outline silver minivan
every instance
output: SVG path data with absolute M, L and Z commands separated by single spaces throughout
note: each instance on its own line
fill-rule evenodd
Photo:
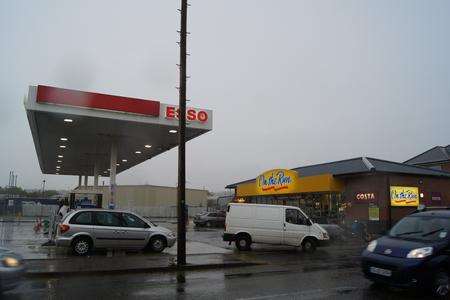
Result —
M 132 212 L 128 211 L 100 209 L 82 209 L 69 212 L 63 219 L 58 226 L 56 241 L 57 246 L 66 247 L 71 247 L 75 255 L 87 255 L 92 249 L 103 248 L 128 249 L 139 250 L 143 249 L 155 252 L 161 252 L 167 247 L 171 247 L 175 242 L 176 238 L 173 232 L 166 228 L 156 225 Z

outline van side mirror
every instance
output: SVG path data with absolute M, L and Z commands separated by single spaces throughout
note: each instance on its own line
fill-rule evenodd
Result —
M 308 218 L 306 222 L 307 226 L 309 226 L 313 225 L 313 221 L 312 223 L 311 219 Z

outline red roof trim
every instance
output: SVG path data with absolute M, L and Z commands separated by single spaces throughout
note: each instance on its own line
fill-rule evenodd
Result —
M 160 113 L 160 102 L 156 101 L 125 97 L 104 94 L 65 89 L 41 85 L 38 85 L 37 90 L 37 102 L 44 103 L 49 103 L 81 107 L 126 112 L 158 117 Z

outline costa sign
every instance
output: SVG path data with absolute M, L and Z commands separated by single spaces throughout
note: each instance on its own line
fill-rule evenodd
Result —
M 356 199 L 359 200 L 375 200 L 375 194 L 373 193 L 357 193 L 356 195 Z
M 189 121 L 193 121 L 203 123 L 207 122 L 209 117 L 208 113 L 204 110 L 192 108 L 187 108 L 186 111 L 186 120 Z M 167 106 L 165 112 L 165 118 L 168 119 L 178 119 L 179 117 L 179 108 L 175 106 Z

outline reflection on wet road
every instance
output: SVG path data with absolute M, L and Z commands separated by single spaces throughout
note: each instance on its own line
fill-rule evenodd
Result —
M 374 288 L 370 283 L 362 277 L 359 268 L 354 268 L 342 270 L 327 270 L 325 266 L 322 271 L 307 272 L 297 271 L 293 268 L 280 269 L 269 266 L 258 266 L 245 268 L 214 271 L 187 272 L 183 274 L 172 273 L 136 274 L 109 276 L 70 277 L 62 279 L 28 279 L 20 289 L 9 292 L 4 295 L 5 299 L 134 299 L 138 298 L 161 299 L 171 299 L 176 298 L 189 299 L 314 299 L 424 299 L 424 295 L 417 295 L 412 292 Z

